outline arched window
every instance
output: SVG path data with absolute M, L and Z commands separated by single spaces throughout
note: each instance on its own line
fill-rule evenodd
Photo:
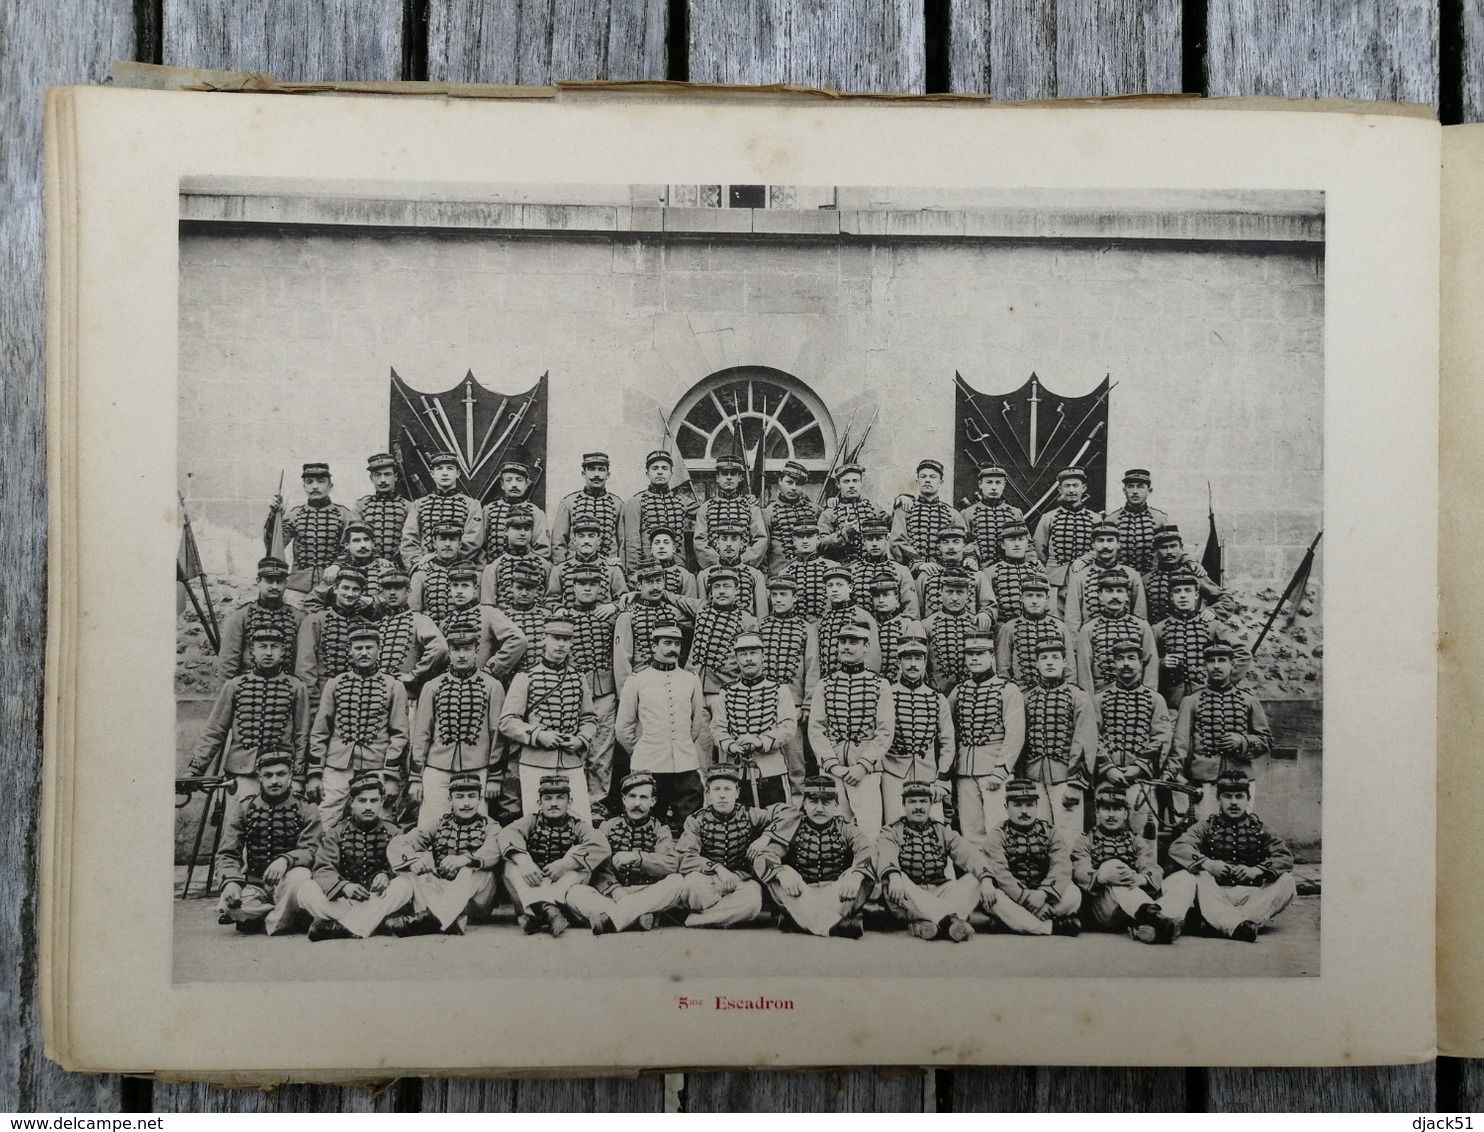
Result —
M 761 445 L 766 472 L 776 474 L 787 460 L 797 460 L 819 477 L 828 471 L 837 443 L 833 422 L 822 402 L 806 384 L 788 374 L 765 367 L 737 367 L 715 373 L 701 381 L 683 397 L 671 416 L 671 431 L 690 472 L 710 477 L 718 456 L 738 453 L 738 431 L 741 436 L 740 451 L 751 468 Z

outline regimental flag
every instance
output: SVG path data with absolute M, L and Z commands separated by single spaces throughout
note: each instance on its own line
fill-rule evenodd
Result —
M 1218 532 L 1214 515 L 1214 505 L 1208 481 L 1208 535 L 1201 562 L 1203 570 L 1217 585 L 1221 585 L 1224 571 L 1224 554 Z
M 526 392 L 502 396 L 480 384 L 470 371 L 457 385 L 440 393 L 426 393 L 413 389 L 392 369 L 391 374 L 388 450 L 398 462 L 399 479 L 408 498 L 418 498 L 432 490 L 431 458 L 442 451 L 452 453 L 460 465 L 460 489 L 484 504 L 498 495 L 499 468 L 509 460 L 529 465 L 533 482 L 529 499 L 544 508 L 549 375 L 545 374 Z
M 1079 466 L 1087 472 L 1088 506 L 1100 512 L 1105 508 L 1109 399 L 1113 386 L 1107 376 L 1092 392 L 1078 398 L 1064 397 L 1046 390 L 1035 373 L 1019 389 L 1000 396 L 974 391 L 960 374 L 956 373 L 954 480 L 954 499 L 969 502 L 977 495 L 978 468 L 988 463 L 1002 466 L 1008 475 L 1005 501 L 1024 510 L 1031 529 L 1048 508 L 1055 505 L 1057 471 L 1069 466 Z
M 1295 573 L 1270 613 L 1252 648 L 1252 653 L 1256 654 L 1286 603 L 1291 603 L 1285 626 L 1290 629 L 1294 626 L 1304 599 L 1313 568 L 1317 547 L 1322 537 L 1322 529 L 1308 547 Z
M 178 496 L 181 508 L 182 528 L 177 560 L 177 615 L 182 614 L 187 601 L 194 611 L 214 653 L 220 650 L 220 631 L 212 603 L 206 576 L 183 497 Z M 199 582 L 201 594 L 199 599 L 191 584 L 192 580 Z

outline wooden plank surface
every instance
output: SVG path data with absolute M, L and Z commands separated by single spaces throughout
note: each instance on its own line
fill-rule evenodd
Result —
M 406 56 L 406 13 L 402 0 L 193 0 L 163 0 L 163 62 L 169 66 L 266 72 L 281 80 L 393 80 L 412 77 Z
M 1451 59 L 1456 65 L 1451 77 L 1457 89 L 1445 93 L 1455 96 L 1460 120 L 1464 122 L 1484 121 L 1484 0 L 1457 0 L 1454 12 L 1456 18 L 1440 28 L 1440 39 L 1447 44 Z
M 782 1072 L 725 1072 L 687 1074 L 684 1106 L 686 1112 L 735 1112 L 758 1111 L 817 1112 L 923 1112 L 930 1097 L 931 1074 L 920 1070 L 869 1069 L 845 1072 L 792 1073 Z
M 1185 1070 L 1176 1068 L 1009 1068 L 959 1069 L 953 1073 L 952 1112 L 1006 1111 L 1071 1112 L 1157 1112 L 1184 1111 L 1188 1106 Z

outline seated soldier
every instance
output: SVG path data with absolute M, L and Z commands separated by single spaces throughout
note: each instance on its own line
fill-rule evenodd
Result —
M 381 817 L 384 785 L 379 774 L 362 773 L 352 783 L 344 815 L 325 830 L 315 855 L 313 878 L 297 890 L 300 907 L 313 918 L 307 937 L 312 941 L 341 938 L 364 938 L 373 934 L 385 920 L 412 900 L 412 881 L 404 875 L 393 876 L 386 849 L 399 830 Z
M 621 785 L 622 814 L 603 822 L 599 832 L 610 848 L 610 857 L 595 869 L 590 884 L 575 884 L 566 894 L 567 907 L 588 923 L 594 935 L 622 931 L 637 925 L 640 930 L 649 931 L 654 927 L 654 914 L 635 910 L 635 900 L 658 884 L 676 876 L 678 856 L 674 837 L 666 823 L 651 815 L 656 802 L 657 781 L 653 773 L 639 772 L 626 776 Z
M 1018 777 L 1005 784 L 1006 819 L 989 830 L 985 842 L 985 853 L 994 882 L 1000 891 L 991 915 L 1008 930 L 1022 934 L 1076 936 L 1081 928 L 1076 914 L 1082 898 L 1073 880 L 1070 855 L 1067 844 L 1056 825 L 1037 816 L 1041 795 L 1034 782 Z
M 753 870 L 782 910 L 779 929 L 817 936 L 862 937 L 861 909 L 872 892 L 874 850 L 871 841 L 838 812 L 838 784 L 827 775 L 807 778 L 803 791 L 802 812 L 792 807 L 776 807 L 768 828 L 769 840 L 753 858 Z
M 215 860 L 220 883 L 219 923 L 235 922 L 238 932 L 278 934 L 292 931 L 300 910 L 296 892 L 308 879 L 322 831 L 317 808 L 293 794 L 294 752 L 285 747 L 269 745 L 259 750 L 256 763 L 259 792 L 244 798 L 228 816 Z
M 1163 914 L 1160 902 L 1162 871 L 1158 865 L 1156 844 L 1149 839 L 1137 835 L 1130 825 L 1130 806 L 1122 785 L 1105 784 L 1096 791 L 1096 828 L 1080 837 L 1071 852 L 1073 879 L 1085 897 L 1086 914 L 1100 930 L 1120 931 L 1126 928 L 1131 938 L 1146 944 L 1171 944 L 1179 936 L 1183 924 Z
M 609 856 L 609 846 L 588 822 L 569 812 L 572 795 L 571 783 L 565 775 L 555 774 L 540 778 L 538 809 L 505 827 L 499 834 L 500 852 L 506 862 L 503 882 L 517 910 L 517 922 L 526 934 L 534 934 L 545 927 L 553 937 L 561 937 L 569 925 L 563 906 L 573 885 L 586 884 L 595 868 Z
M 977 907 L 989 911 L 997 902 L 988 862 L 981 851 L 946 824 L 932 820 L 933 786 L 926 782 L 908 782 L 902 788 L 903 817 L 883 828 L 876 842 L 875 866 L 889 912 L 907 921 L 909 933 L 925 941 L 944 938 L 963 943 L 975 933 L 967 918 Z M 959 875 L 949 880 L 950 862 Z
M 1170 860 L 1179 869 L 1165 878 L 1163 907 L 1167 915 L 1181 920 L 1194 900 L 1205 922 L 1218 934 L 1246 942 L 1255 942 L 1260 932 L 1295 898 L 1296 888 L 1292 872 L 1293 856 L 1283 840 L 1269 830 L 1251 810 L 1250 781 L 1241 771 L 1220 774 L 1216 784 L 1217 812 L 1192 825 L 1171 845 Z
M 500 863 L 497 823 L 479 813 L 483 787 L 478 774 L 460 774 L 451 779 L 448 790 L 450 808 L 432 830 L 414 828 L 391 840 L 387 857 L 395 872 L 408 876 L 412 884 L 413 912 L 388 919 L 386 927 L 392 934 L 402 936 L 438 933 L 462 934 L 470 918 L 487 916 L 496 895 L 495 871 Z

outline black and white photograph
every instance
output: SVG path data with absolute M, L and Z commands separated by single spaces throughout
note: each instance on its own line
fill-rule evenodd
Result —
M 1232 978 L 1319 976 L 1322 896 L 1325 194 L 1309 190 L 987 189 L 801 184 L 458 184 L 191 176 L 180 183 L 177 466 L 182 522 L 177 574 L 173 977 L 178 983 L 685 975 Z

